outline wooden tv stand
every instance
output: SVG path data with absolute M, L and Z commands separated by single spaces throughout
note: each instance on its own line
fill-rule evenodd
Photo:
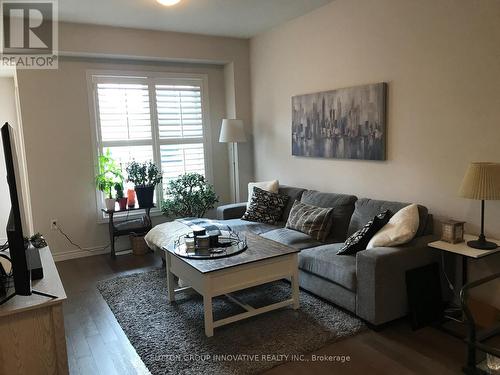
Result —
M 44 293 L 56 296 L 58 298 L 52 299 L 34 294 L 30 296 L 15 296 L 0 306 L 0 374 L 36 374 L 40 373 L 63 374 L 68 374 L 68 365 L 62 304 L 66 297 L 65 292 L 49 248 L 39 249 L 45 278 L 32 282 L 32 289 Z M 7 295 L 14 291 L 8 290 Z

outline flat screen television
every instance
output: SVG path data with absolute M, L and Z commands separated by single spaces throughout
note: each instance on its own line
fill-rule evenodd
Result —
M 22 220 L 18 192 L 19 180 L 16 176 L 17 157 L 15 151 L 14 130 L 7 122 L 2 126 L 1 131 L 4 153 L 7 177 L 11 204 L 11 208 L 6 230 L 10 256 L 11 260 L 15 293 L 17 295 L 26 295 L 32 295 L 30 271 L 28 267 L 27 255 L 24 240 L 22 226 Z

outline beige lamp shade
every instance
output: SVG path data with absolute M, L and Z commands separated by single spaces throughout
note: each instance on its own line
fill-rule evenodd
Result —
M 472 162 L 469 166 L 464 177 L 459 193 L 461 197 L 479 200 L 500 200 L 500 163 L 482 162 Z
M 222 119 L 222 125 L 220 133 L 219 142 L 226 143 L 236 142 L 237 143 L 246 142 L 246 136 L 244 130 L 244 125 L 242 120 L 234 119 Z

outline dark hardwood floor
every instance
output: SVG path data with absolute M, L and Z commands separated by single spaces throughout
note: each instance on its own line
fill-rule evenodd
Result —
M 83 375 L 144 374 L 149 373 L 127 338 L 105 301 L 95 287 L 97 281 L 133 272 L 161 266 L 161 260 L 149 254 L 144 256 L 122 255 L 113 260 L 108 256 L 103 255 L 58 262 L 57 265 L 68 296 L 64 309 L 70 373 Z M 331 344 L 313 354 L 328 355 L 350 356 L 350 361 L 345 363 L 316 361 L 302 362 L 289 362 L 268 371 L 267 375 L 302 374 L 430 374 L 435 375 L 460 374 L 465 354 L 465 345 L 460 341 L 432 328 L 426 328 L 413 332 L 405 321 L 399 321 L 378 332 L 369 330 L 345 340 Z

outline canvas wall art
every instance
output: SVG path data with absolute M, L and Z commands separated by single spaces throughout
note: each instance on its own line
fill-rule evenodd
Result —
M 371 160 L 386 160 L 386 106 L 387 86 L 386 82 L 296 96 L 292 97 L 292 155 L 312 157 Z

